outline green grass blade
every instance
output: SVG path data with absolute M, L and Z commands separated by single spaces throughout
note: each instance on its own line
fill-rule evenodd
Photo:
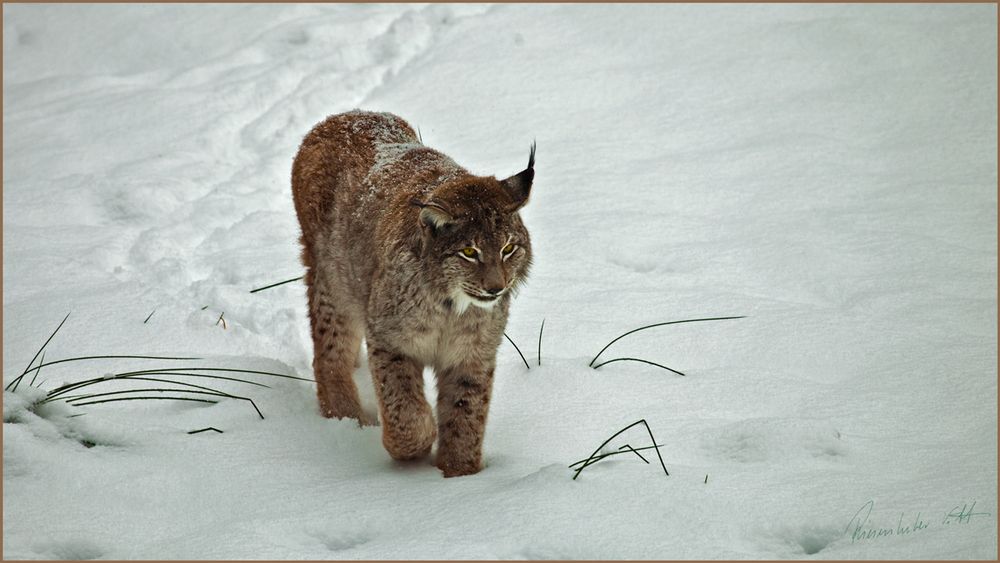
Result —
M 171 400 L 197 402 L 217 404 L 219 401 L 185 397 L 166 397 L 153 396 L 149 397 L 136 397 L 126 398 L 106 399 L 83 403 L 78 403 L 74 406 L 81 406 L 113 402 L 140 400 Z
M 224 392 L 213 388 L 185 382 L 159 378 L 132 376 L 114 379 L 102 379 L 91 384 L 96 384 L 105 381 L 119 381 L 123 380 L 132 381 L 140 381 L 160 383 L 175 385 L 208 391 L 216 393 L 227 394 Z M 61 400 L 70 401 L 91 396 L 88 394 L 78 395 L 62 396 L 51 399 L 48 397 L 39 403 L 45 403 L 54 400 Z M 82 386 L 77 388 L 78 389 L 87 386 Z
M 630 450 L 623 450 L 601 454 L 592 459 L 592 461 L 596 462 L 608 457 L 629 453 L 629 451 L 634 451 L 636 452 L 653 449 L 657 447 L 663 447 L 665 444 L 656 444 L 656 445 L 637 448 L 633 448 Z M 568 468 L 572 468 L 578 465 L 586 463 L 591 460 L 591 458 L 580 460 L 569 465 Z
M 540 329 L 539 333 L 537 351 L 537 364 L 540 368 L 541 362 L 541 352 L 542 334 L 544 329 L 545 319 L 543 318 Z
M 627 443 L 619 448 L 619 450 L 625 450 L 630 451 L 634 453 L 643 461 L 647 464 L 650 462 L 637 450 L 633 448 Z
M 208 431 L 213 431 L 220 434 L 224 433 L 223 431 L 213 427 L 207 427 L 201 429 L 193 430 L 186 433 L 189 434 L 196 434 Z
M 530 366 L 524 356 L 521 352 L 519 348 L 509 336 L 504 332 L 503 334 L 506 339 L 512 344 L 524 363 L 527 369 L 530 370 Z
M 689 319 L 652 324 L 629 331 L 617 337 L 607 344 L 591 361 L 589 366 L 593 367 L 594 363 L 597 359 L 606 349 L 619 340 L 633 333 L 652 328 L 669 325 L 696 322 L 723 320 L 746 318 L 745 316 L 730 316 L 726 317 L 701 318 L 697 319 Z
M 138 393 L 183 393 L 224 397 L 228 397 L 228 394 L 216 392 L 182 389 L 158 388 L 139 388 L 137 389 L 121 390 L 81 395 L 65 399 L 68 404 L 74 404 L 79 401 L 87 400 L 97 398 Z
M 285 284 L 290 283 L 304 279 L 304 276 L 300 276 L 295 278 L 279 282 L 258 288 L 250 290 L 251 294 Z
M 182 368 L 165 368 L 158 370 L 165 372 L 186 370 L 197 371 L 210 371 L 221 372 L 244 373 L 254 374 L 295 380 L 314 383 L 314 380 L 305 378 L 272 372 L 253 370 L 230 368 L 202 367 L 186 367 Z
M 653 362 L 637 358 L 625 357 L 617 358 L 603 362 L 592 367 L 593 369 L 597 369 L 607 364 L 619 361 L 632 361 L 639 362 L 655 366 L 672 372 L 685 377 L 685 374 L 681 372 L 660 364 Z
M 67 314 L 57 327 L 33 357 L 22 374 L 9 383 L 4 389 L 7 390 L 16 391 L 19 383 L 30 370 L 32 365 L 55 335 L 59 331 L 70 315 L 68 312 Z
M 263 414 L 252 399 L 247 397 L 238 396 L 222 392 L 215 392 L 181 389 L 145 388 L 138 389 L 115 391 L 94 394 L 70 400 L 68 398 L 67 403 L 76 406 L 96 403 L 90 402 L 82 403 L 78 401 L 110 396 L 144 392 L 148 393 L 152 392 L 161 393 L 183 393 L 223 397 L 247 401 L 252 405 L 261 419 L 264 419 Z
M 96 355 L 94 356 L 87 356 L 67 358 L 46 363 L 41 363 L 33 368 L 26 369 L 25 374 L 39 370 L 43 367 L 69 362 L 80 361 L 85 361 L 99 359 L 149 359 L 164 360 L 179 361 L 202 360 L 204 358 L 192 357 L 177 357 L 159 356 L 137 355 Z
M 44 363 L 45 354 L 43 352 L 39 361 L 39 369 L 35 370 L 35 372 L 30 382 L 29 381 L 29 386 L 34 386 L 36 379 L 40 372 L 40 368 Z
M 266 387 L 266 385 L 247 380 L 201 374 L 181 373 L 189 370 L 194 371 L 204 371 L 246 373 L 298 380 L 312 383 L 314 380 L 270 372 L 229 368 L 201 367 L 188 367 L 178 368 L 160 368 L 122 373 L 69 384 L 53 390 L 50 394 L 59 393 L 68 388 L 77 386 L 83 383 L 89 383 L 104 379 L 114 379 L 120 376 L 131 375 L 153 374 L 168 375 L 174 374 L 192 377 L 203 377 L 236 381 Z
M 168 371 L 155 369 L 151 369 L 114 374 L 107 376 L 85 380 L 68 384 L 52 390 L 48 394 L 43 402 L 53 400 L 68 392 L 101 382 L 136 378 L 136 376 L 155 375 L 162 375 L 192 377 L 197 378 L 221 380 L 243 383 L 266 388 L 271 388 L 268 385 L 244 379 L 214 375 L 189 373 L 174 371 Z

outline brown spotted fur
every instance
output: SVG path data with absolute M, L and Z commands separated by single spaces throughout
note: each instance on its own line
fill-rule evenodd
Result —
M 427 456 L 438 439 L 436 464 L 446 476 L 473 474 L 481 469 L 481 451 L 495 367 L 495 357 L 507 319 L 512 290 L 525 280 L 531 259 L 530 239 L 517 211 L 527 202 L 533 176 L 533 149 L 527 170 L 504 180 L 472 174 L 441 153 L 422 145 L 411 127 L 397 115 L 356 111 L 331 116 L 314 127 L 303 141 L 293 164 L 292 187 L 295 207 L 301 226 L 309 310 L 314 346 L 314 369 L 321 412 L 325 417 L 354 418 L 364 425 L 377 423 L 363 413 L 352 377 L 363 337 L 367 343 L 369 364 L 379 406 L 384 447 L 394 459 L 407 460 Z M 432 366 L 437 382 L 437 421 L 423 394 L 423 367 Z M 481 250 L 480 259 L 473 263 L 458 254 L 469 244 Z M 510 241 L 517 247 L 505 260 L 501 250 Z M 491 292 L 502 292 L 492 301 L 478 301 L 472 294 L 486 299 Z

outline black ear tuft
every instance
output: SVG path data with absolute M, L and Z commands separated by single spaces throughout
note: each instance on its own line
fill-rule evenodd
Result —
M 502 181 L 501 185 L 510 196 L 512 201 L 511 207 L 507 210 L 510 212 L 516 211 L 526 204 L 530 194 L 534 175 L 534 168 L 536 144 L 533 140 L 529 155 L 528 167 L 521 172 Z

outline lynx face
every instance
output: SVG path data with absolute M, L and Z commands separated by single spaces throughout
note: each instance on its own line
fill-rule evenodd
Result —
M 531 260 L 530 239 L 517 211 L 527 202 L 527 190 L 522 190 L 522 185 L 530 186 L 530 179 L 518 176 L 501 181 L 485 178 L 445 185 L 432 192 L 426 201 L 414 201 L 421 208 L 420 219 L 424 240 L 424 259 L 436 263 L 443 278 L 447 281 L 455 311 L 461 315 L 470 305 L 486 309 L 492 308 L 505 294 L 515 289 L 526 279 Z
M 457 263 L 448 256 L 450 279 L 455 287 L 471 299 L 471 305 L 487 308 L 492 307 L 500 296 L 517 285 L 521 280 L 530 260 L 530 255 L 526 247 L 526 236 L 516 237 L 511 233 L 497 237 L 493 232 L 493 236 L 485 235 L 478 241 L 475 237 L 467 243 L 463 243 L 455 255 L 462 259 Z
M 440 262 L 442 275 L 448 282 L 456 312 L 461 313 L 470 305 L 489 309 L 504 295 L 519 286 L 526 277 L 531 260 L 530 241 L 526 230 L 517 215 L 498 212 L 489 219 L 468 219 L 465 228 L 459 227 L 454 233 L 438 235 L 431 245 L 431 250 Z

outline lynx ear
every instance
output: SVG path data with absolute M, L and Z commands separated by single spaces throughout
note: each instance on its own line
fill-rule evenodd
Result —
M 448 227 L 454 223 L 454 219 L 450 213 L 442 206 L 438 203 L 432 200 L 426 203 L 415 198 L 411 200 L 412 204 L 421 208 L 419 218 L 421 225 L 430 228 L 432 232 L 436 232 L 440 230 Z
M 507 209 L 508 213 L 516 211 L 525 205 L 529 197 L 534 175 L 534 161 L 536 144 L 533 142 L 530 151 L 528 165 L 526 169 L 515 175 L 501 181 L 501 185 L 511 198 L 512 202 L 511 206 Z

